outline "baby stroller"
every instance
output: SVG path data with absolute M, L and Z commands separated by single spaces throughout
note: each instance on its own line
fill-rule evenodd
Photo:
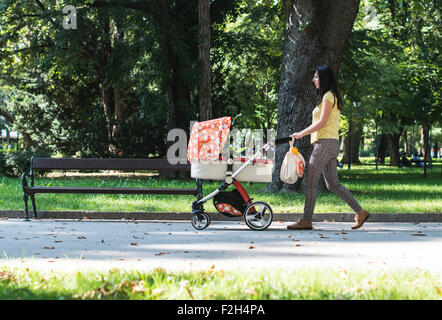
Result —
M 230 218 L 244 216 L 246 225 L 253 230 L 263 230 L 269 227 L 273 219 L 273 212 L 271 206 L 263 201 L 252 201 L 247 192 L 240 182 L 271 182 L 274 163 L 274 161 L 260 158 L 274 145 L 270 141 L 248 159 L 241 157 L 233 157 L 231 145 L 229 147 L 229 157 L 221 157 L 229 135 L 231 122 L 230 116 L 217 119 L 201 122 L 196 122 L 192 128 L 187 153 L 188 160 L 191 164 L 191 177 L 196 179 L 197 187 L 197 200 L 193 202 L 191 224 L 196 230 L 201 230 L 207 227 L 211 221 L 210 217 L 204 210 L 204 203 L 211 199 L 217 211 Z M 204 180 L 221 180 L 225 181 L 214 191 L 203 198 L 202 192 L 202 182 Z M 230 191 L 226 191 L 231 185 L 236 189 Z

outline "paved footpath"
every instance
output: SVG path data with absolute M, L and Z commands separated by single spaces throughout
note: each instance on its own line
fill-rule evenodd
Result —
M 213 266 L 224 270 L 235 269 L 255 270 L 263 268 L 282 268 L 289 269 L 301 267 L 317 268 L 332 267 L 367 269 L 381 268 L 427 270 L 442 274 L 442 223 L 367 222 L 360 230 L 350 230 L 351 222 L 316 222 L 314 231 L 290 231 L 285 228 L 290 222 L 276 221 L 265 231 L 252 231 L 241 221 L 213 221 L 209 227 L 201 231 L 195 230 L 188 221 L 116 221 L 84 220 L 80 221 L 44 219 L 27 222 L 16 219 L 2 219 L 0 223 L 0 266 L 19 267 L 49 271 L 106 270 L 113 268 L 145 270 L 161 267 L 169 271 L 203 269 Z

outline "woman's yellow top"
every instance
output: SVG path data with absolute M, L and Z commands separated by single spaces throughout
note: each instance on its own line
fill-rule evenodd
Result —
M 338 130 L 339 128 L 339 124 L 340 112 L 337 105 L 337 100 L 332 92 L 328 91 L 323 97 L 322 102 L 313 110 L 312 115 L 312 122 L 317 123 L 320 119 L 321 114 L 322 110 L 322 106 L 325 101 L 329 101 L 333 106 L 328 120 L 325 126 L 319 130 L 311 134 L 311 142 L 312 144 L 320 139 L 334 139 L 339 140 L 339 134 Z

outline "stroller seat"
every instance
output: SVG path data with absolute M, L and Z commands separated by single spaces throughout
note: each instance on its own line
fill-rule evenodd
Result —
M 227 175 L 227 159 L 223 157 L 219 160 L 193 161 L 191 164 L 191 177 L 197 179 L 201 179 L 220 180 L 224 181 Z M 261 159 L 255 159 L 253 164 L 246 167 L 236 178 L 237 181 L 246 182 L 257 182 L 270 183 L 272 180 L 272 175 L 274 164 L 273 160 Z M 249 158 L 233 158 L 233 171 L 235 171 L 246 162 Z

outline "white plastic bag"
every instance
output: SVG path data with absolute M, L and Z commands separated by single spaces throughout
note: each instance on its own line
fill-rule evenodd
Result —
M 282 163 L 280 173 L 280 180 L 286 183 L 290 184 L 294 184 L 298 179 L 298 158 L 293 149 L 297 149 L 293 147 L 293 138 L 290 144 L 290 149 L 286 154 Z

